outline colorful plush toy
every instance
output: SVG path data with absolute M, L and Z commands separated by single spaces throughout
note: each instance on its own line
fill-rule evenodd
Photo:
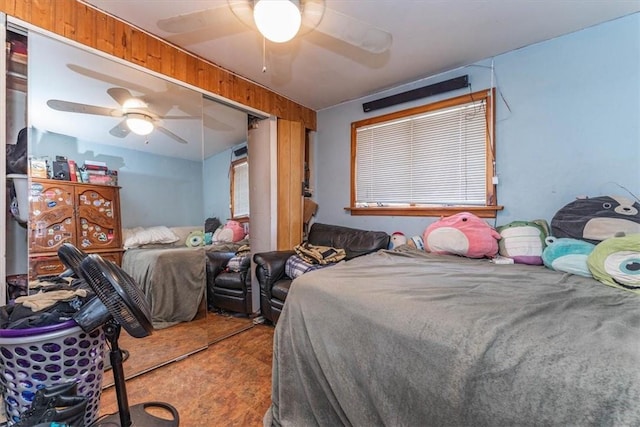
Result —
M 635 293 L 640 293 L 640 234 L 632 234 L 630 235 L 610 238 L 605 240 L 598 244 L 589 256 L 587 260 L 588 267 L 594 278 L 607 285 L 631 291 Z
M 542 254 L 542 259 L 545 266 L 550 269 L 558 271 L 570 273 L 587 277 L 591 277 L 591 273 L 587 265 L 587 259 L 595 247 L 592 243 L 576 239 L 566 238 L 556 238 L 551 236 L 546 239 L 546 247 Z
M 401 245 L 403 245 L 407 243 L 407 239 L 403 232 L 394 232 L 391 236 L 389 242 L 388 249 L 394 249 Z
M 191 247 L 196 247 L 204 245 L 204 235 L 205 235 L 204 231 L 193 231 L 187 236 L 186 241 L 186 246 Z
M 237 242 L 241 240 L 245 237 L 244 227 L 238 221 L 230 220 L 224 225 L 222 229 L 217 235 L 217 241 L 224 242 Z
M 587 241 L 596 244 L 603 240 L 613 237 L 620 233 L 629 234 L 640 233 L 640 203 L 618 196 L 600 196 L 592 198 L 580 198 L 566 205 L 557 212 L 551 222 L 551 234 L 558 238 L 568 237 Z
M 472 258 L 495 257 L 498 252 L 498 241 L 501 235 L 483 220 L 472 213 L 462 212 L 439 220 L 429 225 L 423 235 L 425 251 L 442 254 L 454 254 Z
M 415 249 L 423 251 L 425 250 L 423 239 L 421 236 L 414 236 L 407 240 L 407 245 Z
M 513 259 L 515 263 L 534 265 L 543 265 L 542 253 L 546 245 L 545 240 L 549 233 L 548 223 L 544 220 L 535 220 L 533 221 L 514 221 L 505 225 L 497 227 L 497 230 L 501 236 L 499 243 L 499 252 L 501 256 Z

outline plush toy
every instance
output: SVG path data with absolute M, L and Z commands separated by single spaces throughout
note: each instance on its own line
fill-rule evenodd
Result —
M 513 259 L 515 263 L 534 265 L 543 265 L 542 253 L 546 245 L 545 240 L 549 234 L 548 229 L 548 224 L 543 220 L 536 220 L 532 221 L 514 221 L 505 225 L 496 228 L 501 237 L 499 244 L 499 252 L 501 256 Z
M 415 249 L 423 251 L 425 250 L 424 244 L 423 240 L 421 236 L 414 236 L 407 240 L 407 245 Z
M 589 256 L 587 260 L 588 267 L 594 278 L 607 285 L 631 291 L 635 293 L 640 293 L 640 234 L 633 234 L 624 236 L 609 238 L 598 244 Z
M 205 232 L 204 235 L 204 245 L 211 245 L 213 242 L 213 232 Z
M 551 234 L 558 238 L 568 237 L 587 241 L 596 244 L 619 233 L 629 234 L 640 233 L 640 203 L 619 196 L 601 196 L 592 198 L 580 198 L 566 205 L 557 212 L 551 222 Z
M 217 241 L 224 242 L 237 242 L 241 240 L 245 237 L 244 227 L 238 222 L 233 220 L 230 220 L 224 225 L 222 229 L 217 235 Z
M 424 249 L 429 252 L 444 254 L 455 254 L 471 258 L 494 257 L 498 252 L 498 242 L 500 234 L 480 218 L 470 212 L 462 212 L 439 220 L 429 225 L 423 235 Z
M 195 247 L 202 246 L 204 243 L 204 234 L 206 234 L 202 231 L 193 231 L 187 236 L 186 241 L 186 246 L 191 247 Z
M 545 266 L 550 269 L 558 271 L 570 273 L 587 277 L 591 277 L 591 273 L 588 268 L 587 263 L 587 259 L 595 247 L 592 243 L 576 239 L 566 238 L 556 238 L 551 236 L 546 239 L 546 246 L 542 254 L 542 259 Z
M 388 249 L 394 249 L 401 245 L 403 245 L 407 243 L 407 239 L 403 232 L 394 232 L 391 236 L 389 242 Z

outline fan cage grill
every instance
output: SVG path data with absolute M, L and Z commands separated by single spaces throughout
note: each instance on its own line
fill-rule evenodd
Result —
M 61 261 L 65 266 L 73 271 L 76 277 L 81 277 L 79 268 L 81 263 L 83 259 L 88 255 L 71 244 L 65 243 L 58 250 L 58 256 Z
M 152 330 L 150 309 L 144 295 L 129 275 L 120 268 L 109 262 L 104 261 L 99 255 L 91 254 L 82 261 L 80 266 L 83 276 L 117 322 L 132 336 L 136 338 L 142 338 L 150 335 Z

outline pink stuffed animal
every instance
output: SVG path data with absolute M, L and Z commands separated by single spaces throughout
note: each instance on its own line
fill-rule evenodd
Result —
M 244 227 L 238 222 L 233 220 L 229 220 L 224 226 L 220 232 L 216 235 L 217 241 L 226 242 L 237 242 L 241 240 L 245 237 Z
M 442 254 L 454 254 L 472 258 L 495 257 L 498 252 L 498 242 L 500 234 L 480 218 L 470 212 L 463 212 L 441 219 L 429 225 L 423 235 L 425 251 Z

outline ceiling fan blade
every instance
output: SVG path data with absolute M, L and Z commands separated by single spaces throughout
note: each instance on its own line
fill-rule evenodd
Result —
M 156 124 L 155 127 L 157 130 L 164 134 L 180 143 L 185 144 L 189 143 L 188 142 L 182 138 L 165 128 L 161 126 Z
M 125 101 L 134 97 L 130 92 L 130 91 L 124 88 L 120 87 L 113 87 L 108 89 L 107 88 L 107 93 L 117 102 L 121 105 L 123 105 Z
M 160 20 L 156 24 L 158 28 L 169 33 L 177 34 L 182 33 L 191 32 L 210 27 L 216 27 L 228 17 L 228 10 L 225 4 L 220 6 L 180 15 Z
M 391 47 L 392 41 L 392 35 L 383 30 L 329 8 L 324 8 L 324 13 L 320 22 L 315 29 L 327 35 L 372 53 L 377 54 L 383 53 Z
M 108 116 L 121 117 L 123 113 L 119 110 L 110 108 L 91 105 L 87 104 L 83 104 L 60 100 L 52 99 L 47 101 L 47 105 L 51 108 L 58 111 L 80 113 L 86 114 Z
M 123 138 L 127 136 L 130 132 L 130 130 L 126 124 L 126 120 L 122 120 L 115 126 L 111 129 L 110 129 L 109 133 L 113 136 L 120 138 Z
M 109 75 L 74 64 L 68 64 L 67 67 L 71 70 L 81 75 L 106 83 L 119 87 L 126 87 L 132 90 L 145 94 L 151 92 L 151 89 L 143 86 L 133 81 L 128 81 L 117 77 L 113 75 Z
M 302 8 L 301 17 L 302 17 L 301 28 L 298 34 L 301 35 L 305 34 L 315 29 L 321 22 L 326 8 L 325 4 L 325 0 L 305 0 L 301 2 L 301 10 Z
M 203 114 L 203 126 L 208 129 L 222 131 L 233 131 L 234 129 L 233 127 L 227 124 L 222 122 L 207 114 Z
M 249 0 L 227 0 L 228 5 L 235 16 L 243 23 L 249 27 L 257 30 L 253 17 L 253 1 Z

